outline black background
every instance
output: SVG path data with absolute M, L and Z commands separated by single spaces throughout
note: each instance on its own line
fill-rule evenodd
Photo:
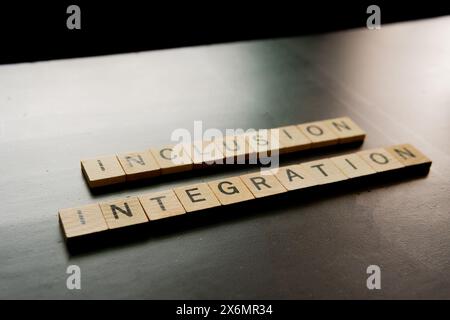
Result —
M 0 63 L 22 62 L 108 54 L 243 40 L 301 35 L 364 26 L 368 15 L 366 11 L 369 4 L 376 4 L 380 6 L 382 24 L 392 22 L 438 16 L 450 13 L 450 5 L 445 1 L 271 1 L 85 1 L 74 0 L 70 1 L 19 1 L 0 5 Z M 73 3 L 81 7 L 81 30 L 68 30 L 66 26 L 66 8 Z

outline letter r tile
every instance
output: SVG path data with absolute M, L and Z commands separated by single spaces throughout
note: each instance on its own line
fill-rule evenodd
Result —
M 265 171 L 263 175 L 261 171 L 256 172 L 240 176 L 239 176 L 244 183 L 253 194 L 256 198 L 260 198 L 277 194 L 287 192 L 287 191 L 274 175 L 269 171 Z

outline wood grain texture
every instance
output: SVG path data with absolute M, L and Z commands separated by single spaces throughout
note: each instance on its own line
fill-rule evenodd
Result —
M 292 165 L 280 167 L 272 171 L 275 176 L 279 181 L 288 191 L 295 190 L 306 188 L 320 184 L 305 168 L 298 164 Z
M 131 181 L 149 178 L 157 176 L 161 174 L 161 169 L 154 158 L 150 151 L 144 151 L 140 152 L 136 152 L 123 154 L 118 155 L 117 157 L 126 175 L 126 180 Z
M 345 180 L 347 180 L 347 178 L 341 170 L 336 167 L 330 159 L 320 159 L 322 160 L 317 160 L 304 163 L 300 165 L 320 184 L 328 184 Z
M 339 138 L 328 126 L 325 121 L 317 121 L 303 124 L 296 125 L 299 129 L 307 138 L 311 140 L 311 148 L 316 148 L 333 145 L 338 144 Z
M 399 161 L 406 167 L 410 166 L 421 165 L 431 166 L 432 161 L 425 155 L 412 145 L 410 144 L 401 144 L 385 148 L 389 152 Z
M 107 230 L 108 228 L 105 220 L 99 205 L 97 204 L 92 204 L 75 208 L 63 209 L 59 211 L 59 218 L 64 234 L 67 239 L 81 236 L 98 232 Z
M 143 223 L 148 222 L 148 219 L 137 197 L 128 197 L 130 198 L 119 199 L 106 202 L 100 203 L 100 207 L 105 219 L 109 229 L 114 229 L 128 226 Z
M 116 156 L 103 156 L 91 159 L 81 160 L 81 166 L 83 174 L 90 188 L 100 187 L 113 184 L 125 182 L 126 180 L 126 175 L 121 166 Z
M 279 132 L 276 130 L 274 131 L 270 129 L 262 129 L 246 134 L 247 144 L 249 149 L 248 152 L 248 157 L 257 156 L 255 157 L 262 158 L 271 157 L 275 153 L 279 153 L 280 144 L 279 139 Z
M 288 126 L 277 128 L 279 132 L 278 135 L 279 136 L 280 154 L 286 153 L 295 152 L 308 149 L 311 147 L 311 140 L 304 135 L 295 125 L 290 125 L 292 126 Z
M 163 147 L 155 148 L 150 150 L 154 158 L 161 169 L 161 174 L 171 174 L 186 171 L 193 170 L 193 163 L 189 155 L 189 152 L 186 151 L 183 146 L 168 145 Z
M 138 197 L 141 204 L 146 214 L 150 221 L 176 216 L 186 213 L 184 208 L 173 191 L 174 190 L 169 189 L 164 191 L 148 193 Z
M 377 172 L 382 172 L 389 171 L 397 169 L 404 167 L 404 165 L 398 160 L 389 152 L 383 148 L 374 149 L 366 150 L 356 153 Z
M 240 176 L 240 178 L 252 193 L 255 198 L 260 198 L 269 196 L 281 193 L 287 192 L 286 188 L 277 180 L 275 176 L 266 170 L 264 175 L 260 171 L 256 172 Z
M 245 162 L 248 157 L 249 151 L 249 147 L 247 141 L 246 135 L 242 134 L 242 135 L 229 136 L 225 136 L 223 139 L 219 139 L 215 140 L 215 142 L 221 152 L 224 156 L 224 163 L 227 164 L 245 163 Z
M 227 205 L 240 202 L 251 200 L 255 198 L 248 188 L 246 186 L 239 177 L 229 177 L 209 182 L 207 183 L 215 195 L 222 205 Z
M 330 158 L 334 165 L 340 169 L 348 178 L 354 178 L 369 175 L 377 173 L 372 167 L 357 154 L 353 153 L 354 154 L 348 154 L 340 156 Z
M 352 142 L 361 141 L 365 139 L 366 133 L 352 120 L 348 117 L 342 117 L 323 121 L 327 125 L 339 139 L 339 143 L 348 143 Z
M 195 141 L 191 144 L 184 145 L 185 150 L 187 150 L 191 153 L 189 155 L 193 163 L 193 168 L 201 168 L 206 167 L 211 165 L 224 164 L 224 155 L 220 149 L 214 141 L 208 141 L 205 140 L 201 141 Z
M 174 188 L 174 192 L 182 204 L 184 208 L 187 212 L 192 212 L 220 206 L 220 202 L 206 183 L 200 183 L 196 184 Z

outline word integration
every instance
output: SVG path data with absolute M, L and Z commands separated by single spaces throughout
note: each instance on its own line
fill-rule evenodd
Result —
M 243 175 L 225 178 L 205 183 L 200 183 L 141 195 L 73 208 L 60 210 L 59 219 L 66 239 L 76 238 L 85 235 L 177 216 L 216 207 L 229 205 L 302 189 L 337 183 L 342 181 L 366 177 L 379 174 L 407 169 L 417 170 L 423 168 L 429 169 L 432 161 L 411 144 L 403 144 L 384 148 L 372 149 L 334 157 L 297 164 L 280 167 L 276 170 L 270 170 L 264 174 L 260 171 Z

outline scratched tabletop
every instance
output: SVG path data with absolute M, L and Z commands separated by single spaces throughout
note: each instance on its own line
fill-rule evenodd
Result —
M 76 299 L 87 298 L 212 299 L 450 298 L 450 16 L 433 19 L 387 25 L 378 30 L 358 29 L 319 35 L 243 42 L 97 57 L 0 66 L 0 298 Z M 109 239 L 95 240 L 72 248 L 66 245 L 58 224 L 57 211 L 61 209 L 255 171 L 243 165 L 223 170 L 207 170 L 91 193 L 82 176 L 78 160 L 95 156 L 141 150 L 170 143 L 171 133 L 178 128 L 193 130 L 194 121 L 201 120 L 204 128 L 268 128 L 336 117 L 348 115 L 368 133 L 364 145 L 347 150 L 320 151 L 281 158 L 282 164 L 295 163 L 357 150 L 411 142 L 434 161 L 427 176 L 367 184 L 304 196 L 300 193 L 206 212 L 155 224 L 153 228 L 136 229 Z M 67 267 L 77 265 L 81 271 L 81 290 L 69 290 L 66 285 Z M 366 285 L 369 265 L 378 265 L 381 271 L 381 290 L 369 290 Z

